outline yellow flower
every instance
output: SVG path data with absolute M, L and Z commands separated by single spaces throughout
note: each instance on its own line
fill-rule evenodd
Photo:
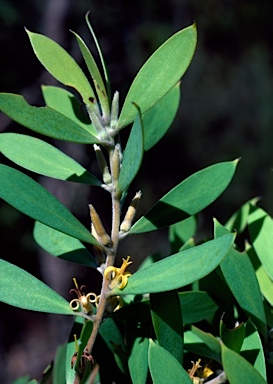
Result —
M 130 256 L 128 256 L 127 259 L 122 259 L 123 263 L 121 267 L 119 268 L 112 266 L 107 267 L 104 272 L 104 277 L 111 282 L 110 283 L 109 285 L 110 289 L 113 289 L 117 287 L 120 289 L 122 289 L 127 285 L 128 279 L 131 275 L 131 273 L 127 271 L 125 271 L 128 266 L 133 262 L 130 261 Z
M 70 302 L 70 308 L 75 311 L 81 308 L 81 311 L 85 313 L 86 314 L 91 314 L 92 312 L 92 307 L 91 303 L 93 303 L 97 305 L 99 298 L 95 293 L 88 293 L 86 296 L 83 291 L 83 289 L 87 287 L 83 284 L 79 289 L 79 287 L 75 278 L 73 278 L 73 279 L 76 289 L 72 289 L 71 288 L 70 293 L 74 292 L 77 294 L 78 298 L 71 301 Z
M 207 378 L 214 373 L 207 365 L 201 370 L 199 369 L 203 367 L 200 365 L 201 359 L 197 359 L 199 360 L 195 363 L 192 361 L 193 366 L 192 366 L 191 370 L 188 370 L 189 375 L 194 384 L 199 384 L 203 383 L 204 379 L 208 379 Z M 197 374 L 197 376 L 194 375 Z
M 113 296 L 108 298 L 105 310 L 109 313 L 115 312 L 121 308 L 122 308 L 124 303 L 121 297 L 122 296 Z

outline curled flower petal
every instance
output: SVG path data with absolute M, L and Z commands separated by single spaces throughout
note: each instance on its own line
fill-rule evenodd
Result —
M 75 311 L 78 310 L 79 306 L 80 306 L 80 302 L 79 299 L 72 299 L 74 300 L 70 301 L 70 308 Z M 76 306 L 74 306 L 74 303 L 76 303 Z
M 73 278 L 73 279 L 76 289 L 72 289 L 71 288 L 70 293 L 74 292 L 76 293 L 78 297 L 77 299 L 73 299 L 70 303 L 70 308 L 75 311 L 81 308 L 81 311 L 85 313 L 86 314 L 91 314 L 93 309 L 92 307 L 92 303 L 96 303 L 98 299 L 97 300 L 97 295 L 94 293 L 89 293 L 86 295 L 84 294 L 83 289 L 87 287 L 83 285 L 79 289 L 79 287 L 75 278 Z M 76 305 L 73 304 L 76 303 Z
M 127 259 L 122 259 L 123 261 L 122 266 L 119 268 L 112 266 L 107 267 L 104 272 L 104 276 L 110 283 L 109 285 L 110 289 L 115 289 L 113 288 L 117 287 L 120 289 L 122 289 L 126 286 L 128 282 L 128 277 L 131 276 L 131 273 L 127 271 L 126 272 L 126 268 L 133 262 L 129 261 L 130 260 L 130 256 L 128 256 Z
M 111 281 L 111 276 L 109 279 L 109 274 L 112 272 L 114 274 L 113 278 L 118 274 L 119 268 L 117 268 L 113 266 L 110 266 L 106 268 L 104 272 L 104 276 L 107 280 Z

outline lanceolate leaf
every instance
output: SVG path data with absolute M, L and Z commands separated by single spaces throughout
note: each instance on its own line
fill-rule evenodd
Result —
M 68 315 L 74 315 L 75 313 L 71 310 L 67 301 L 42 282 L 24 270 L 4 260 L 0 260 L 0 301 L 4 302 L 13 306 L 25 309 L 36 311 Z
M 127 361 L 125 353 L 124 354 L 125 348 L 124 341 L 121 334 L 120 330 L 112 318 L 108 318 L 101 324 L 99 334 L 103 340 L 103 344 L 108 347 L 111 352 L 114 356 L 116 363 L 121 371 L 124 373 L 128 370 Z M 109 363 L 109 361 L 106 362 Z
M 179 292 L 178 294 L 181 308 L 183 316 L 183 324 L 186 325 L 199 322 L 203 320 L 209 319 L 213 317 L 218 307 L 215 303 L 206 292 L 196 291 L 190 291 L 188 292 Z M 118 311 L 111 315 L 114 319 L 132 321 L 135 319 L 137 313 L 138 320 L 144 323 L 150 321 L 150 313 L 149 300 L 143 300 L 143 301 L 134 303 L 130 303 L 130 305 L 125 306 Z
M 110 86 L 110 82 L 108 70 L 105 62 L 104 58 L 98 39 L 97 39 L 91 24 L 89 20 L 89 16 L 90 12 L 88 11 L 86 14 L 85 19 L 90 32 L 93 38 L 96 48 L 98 52 L 102 68 L 103 68 L 104 77 L 107 88 L 107 92 L 109 99 L 110 97 L 111 91 Z
M 24 376 L 20 378 L 19 378 L 12 382 L 12 384 L 28 384 L 29 382 L 29 375 L 25 375 L 27 376 Z
M 214 356 L 213 359 L 220 360 L 220 357 L 221 349 L 219 340 L 214 336 L 212 334 L 205 332 L 202 330 L 193 325 L 192 328 L 192 333 L 205 343 L 205 344 L 209 349 Z
M 74 383 L 75 375 L 75 364 L 72 370 L 71 365 L 71 359 L 74 354 L 76 351 L 75 338 L 75 334 L 77 340 L 80 340 L 85 321 L 86 321 L 83 317 L 77 316 L 75 320 L 72 328 L 70 334 L 68 342 L 66 346 L 66 358 L 65 369 L 66 373 L 65 376 L 66 384 L 72 384 Z
M 231 329 L 226 326 L 222 318 L 220 321 L 220 337 L 224 344 L 231 349 L 238 353 L 239 353 L 243 343 L 245 335 L 245 324 L 243 323 L 240 324 Z
M 146 381 L 148 370 L 148 356 L 149 340 L 141 336 L 136 338 L 133 345 L 128 359 L 128 364 L 131 378 L 133 384 L 142 384 L 146 383 Z
M 195 49 L 197 38 L 196 26 L 193 25 L 178 32 L 171 37 L 155 51 L 155 52 L 142 67 L 135 78 L 126 97 L 120 116 L 118 123 L 118 128 L 122 128 L 130 123 L 135 119 L 136 111 L 132 103 L 138 104 L 143 114 L 173 88 L 183 75 L 187 69 L 192 59 Z
M 253 247 L 249 247 L 247 250 L 248 256 L 249 256 L 255 270 L 256 274 L 259 284 L 260 289 L 263 295 L 271 306 L 273 306 L 273 282 L 268 275 L 265 269 L 261 263 Z
M 136 117 L 124 152 L 121 170 L 119 175 L 118 188 L 121 191 L 123 191 L 129 186 L 136 175 L 140 167 L 142 161 L 143 155 L 143 128 L 142 124 L 140 110 Z
M 230 182 L 234 174 L 238 160 L 231 162 L 225 162 L 213 165 L 202 170 L 194 174 L 179 184 L 170 191 L 162 198 L 142 217 L 134 224 L 128 233 L 134 234 L 152 231 L 161 228 L 171 225 L 199 212 L 214 201 L 226 188 Z
M 34 131 L 56 139 L 78 143 L 84 143 L 88 144 L 97 143 L 98 139 L 82 127 L 69 118 L 57 111 L 49 107 L 37 107 L 29 105 L 23 97 L 15 94 L 1 93 L 0 96 L 0 110 L 6 114 L 16 122 Z
M 241 350 L 240 354 L 255 367 L 266 381 L 266 369 L 265 358 L 264 354 L 263 347 L 260 336 L 255 326 L 249 318 L 245 326 L 245 336 Z
M 230 231 L 234 231 L 235 229 L 237 233 L 242 233 L 244 230 L 248 222 L 249 212 L 250 214 L 251 205 L 255 205 L 259 199 L 258 198 L 254 198 L 249 201 L 248 201 L 244 204 L 242 206 L 239 210 L 234 213 L 225 225 L 225 227 Z
M 20 211 L 34 219 L 50 227 L 86 242 L 93 244 L 97 244 L 96 240 L 84 226 L 50 193 L 38 183 L 24 174 L 12 168 L 2 164 L 0 164 L 1 181 L 0 186 L 0 197 L 8 203 Z
M 205 320 L 212 318 L 218 308 L 216 304 L 208 294 L 207 292 L 197 291 L 191 291 L 187 292 L 179 292 L 179 297 L 180 303 L 182 310 L 183 324 L 189 324 L 196 323 L 200 321 Z
M 150 295 L 150 302 L 152 319 L 155 332 L 159 345 L 171 353 L 181 365 L 183 362 L 183 324 L 181 308 L 179 297 L 177 291 L 169 291 L 167 292 L 154 293 Z
M 223 344 L 221 344 L 222 353 L 222 357 L 223 367 L 226 374 L 228 380 L 230 384 L 239 384 L 243 383 L 254 384 L 266 384 L 266 382 L 257 370 L 246 360 L 241 356 L 228 348 Z
M 79 345 L 79 349 L 74 369 L 77 371 L 78 371 L 81 358 L 93 328 L 93 323 L 90 321 L 85 321 L 82 328 L 80 338 L 78 339 Z
M 245 252 L 241 253 L 232 248 L 228 253 L 224 260 L 220 263 L 220 267 L 226 281 L 234 296 L 241 307 L 244 310 L 251 316 L 252 320 L 257 326 L 261 332 L 265 335 L 266 329 L 266 320 L 262 298 L 261 292 L 259 286 L 255 272 L 251 262 L 248 256 Z M 216 221 L 215 222 L 215 237 L 222 236 L 228 233 L 228 230 Z
M 194 235 L 196 231 L 197 227 L 197 220 L 195 216 L 191 216 L 186 219 L 170 226 L 169 231 L 169 241 L 171 245 L 172 251 L 173 252 L 178 252 L 183 245 L 191 239 Z
M 172 123 L 175 117 L 176 113 L 178 109 L 180 98 L 180 83 L 178 83 L 161 99 L 150 109 L 147 111 L 143 117 L 144 135 L 144 150 L 146 151 L 153 147 L 164 135 L 167 131 Z
M 47 226 L 39 222 L 35 222 L 33 234 L 35 241 L 46 251 L 52 255 L 59 258 L 77 263 L 81 265 L 87 266 L 95 268 L 98 266 L 95 260 L 85 247 L 78 239 L 74 238 Z
M 92 124 L 85 108 L 84 104 L 77 99 L 73 94 L 65 89 L 59 87 L 53 86 L 46 86 L 44 85 L 41 87 L 44 100 L 46 105 L 51 108 L 59 112 L 64 115 L 87 131 L 93 136 L 97 136 L 97 132 Z
M 82 54 L 88 69 L 92 77 L 97 94 L 101 105 L 102 110 L 104 115 L 109 115 L 109 104 L 106 89 L 100 73 L 96 63 L 91 53 L 85 43 L 80 36 L 73 32 L 76 38 Z
M 17 164 L 27 169 L 42 175 L 59 179 L 99 186 L 101 182 L 73 159 L 51 145 L 39 139 L 26 135 L 11 133 L 4 133 L 0 135 L 0 150 L 4 155 Z
M 71 56 L 58 44 L 49 38 L 40 34 L 27 31 L 29 38 L 35 54 L 39 60 L 49 73 L 50 73 L 60 82 L 65 85 L 76 89 L 81 95 L 85 104 L 92 105 L 95 99 L 95 96 L 92 88 L 90 85 L 88 80 L 79 66 Z
M 183 368 L 181 364 L 166 350 L 162 347 L 156 344 L 154 341 L 150 340 L 149 355 L 148 353 L 149 363 L 149 368 L 151 373 L 152 379 L 153 384 L 179 383 L 188 384 L 193 384 L 187 372 Z
M 52 384 L 66 384 L 65 379 L 65 372 L 66 352 L 66 345 L 63 345 L 58 347 L 56 352 L 53 366 L 52 379 Z
M 189 330 L 184 333 L 184 337 L 185 349 L 193 353 L 198 356 L 200 355 L 217 361 L 221 363 L 221 352 L 220 354 L 221 349 L 218 341 L 215 337 L 210 334 L 204 332 L 195 327 L 192 327 L 193 330 Z
M 273 255 L 272 251 L 273 247 L 273 235 L 272 237 L 273 229 L 273 220 L 262 208 L 252 206 L 251 209 L 249 219 L 249 230 L 253 246 L 263 266 L 271 280 L 273 281 Z
M 233 242 L 234 236 L 229 234 L 217 239 L 209 241 L 201 245 L 191 248 L 168 257 L 145 268 L 137 272 L 130 277 L 127 285 L 124 289 L 120 290 L 116 288 L 112 291 L 112 295 L 135 294 L 141 294 L 167 291 L 179 288 L 187 285 L 207 275 L 218 266 L 229 250 Z

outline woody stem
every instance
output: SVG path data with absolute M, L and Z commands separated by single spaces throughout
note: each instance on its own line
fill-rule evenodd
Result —
M 112 221 L 111 242 L 112 244 L 111 249 L 107 249 L 106 262 L 106 268 L 114 265 L 116 255 L 119 242 L 120 213 L 120 194 L 117 190 L 117 185 L 118 181 L 115 177 L 116 173 L 113 168 L 116 167 L 115 161 L 115 153 L 114 149 L 109 149 L 109 157 L 111 170 L 112 180 L 112 189 L 111 193 L 112 207 Z M 93 323 L 93 327 L 92 332 L 86 346 L 87 351 L 91 354 L 103 317 L 105 311 L 107 300 L 107 294 L 109 291 L 109 281 L 103 276 L 102 289 L 101 287 L 100 299 L 95 318 Z

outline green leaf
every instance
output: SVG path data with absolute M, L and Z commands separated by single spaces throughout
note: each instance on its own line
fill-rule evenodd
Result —
M 76 89 L 81 95 L 85 104 L 93 105 L 90 99 L 96 99 L 92 88 L 90 85 L 88 80 L 79 66 L 71 56 L 58 44 L 49 38 L 43 35 L 31 32 L 26 30 L 35 54 L 38 59 L 48 72 L 60 82 L 65 85 Z
M 212 318 L 218 308 L 218 307 L 208 294 L 207 292 L 195 291 L 191 291 L 187 292 L 179 292 L 179 297 L 180 303 L 182 310 L 183 322 L 185 325 L 188 324 L 196 323 L 200 321 Z
M 120 116 L 118 123 L 118 128 L 123 128 L 132 122 L 135 118 L 136 112 L 132 103 L 136 103 L 141 109 L 143 114 L 149 109 L 175 86 L 186 71 L 192 59 L 195 50 L 197 38 L 196 26 L 192 25 L 178 32 L 169 38 L 165 43 L 160 46 L 142 67 L 135 78 L 126 97 Z
M 272 307 L 273 305 L 273 282 L 268 275 L 265 269 L 261 263 L 253 247 L 249 247 L 247 250 L 248 256 L 249 256 L 255 270 L 259 285 L 261 291 L 263 295 L 270 304 Z
M 220 343 L 218 339 L 211 334 L 203 331 L 198 328 L 194 326 L 191 327 L 193 333 L 201 339 L 210 349 L 215 355 L 219 357 L 221 352 Z
M 90 233 L 72 214 L 67 208 L 60 203 L 57 199 L 38 183 L 24 174 L 12 168 L 2 164 L 0 164 L 1 183 L 0 184 L 0 197 L 15 208 L 34 219 L 48 226 L 66 234 L 92 244 L 97 244 L 97 241 Z
M 240 355 L 242 356 L 253 365 L 266 381 L 267 378 L 266 375 L 266 369 L 265 358 L 263 350 L 263 346 L 258 332 L 254 324 L 253 324 L 249 318 L 245 326 L 245 336 L 241 350 Z
M 28 384 L 29 380 L 29 375 L 26 375 L 26 376 L 19 378 L 12 382 L 12 384 Z
M 56 110 L 49 107 L 37 107 L 29 105 L 23 97 L 15 94 L 1 93 L 0 96 L 0 110 L 18 123 L 36 132 L 56 139 L 78 143 L 85 143 L 87 144 L 98 143 L 99 140 L 88 131 L 83 129 L 82 125 L 79 125 L 72 120 Z
M 185 250 L 191 248 L 195 246 L 195 243 L 193 238 L 191 238 L 184 244 L 182 244 L 184 245 L 180 247 L 179 251 Z
M 261 332 L 265 335 L 266 331 L 266 320 L 262 297 L 255 272 L 251 262 L 246 252 L 241 253 L 234 249 L 230 249 L 227 255 L 220 264 L 220 267 L 226 281 L 234 296 L 241 307 L 246 313 L 250 315 L 253 321 L 258 327 Z M 215 220 L 215 237 L 226 235 L 229 231 Z
M 42 377 L 39 382 L 39 384 L 48 384 L 52 377 L 53 365 L 55 364 L 52 362 L 43 370 Z
M 223 367 L 230 384 L 240 384 L 244 383 L 251 384 L 266 384 L 266 382 L 257 370 L 246 360 L 241 356 L 235 352 L 228 348 L 223 344 L 221 344 L 222 353 L 222 357 Z
M 83 353 L 89 339 L 92 332 L 93 326 L 93 322 L 89 321 L 85 321 L 82 327 L 80 336 L 78 340 L 78 348 L 79 348 L 77 357 L 74 368 L 76 372 L 79 372 L 79 366 L 81 359 Z
M 65 370 L 65 374 L 66 384 L 74 384 L 75 374 L 75 364 L 72 369 L 71 367 L 71 361 L 73 356 L 76 351 L 75 339 L 74 338 L 76 334 L 76 340 L 80 340 L 81 334 L 85 321 L 83 317 L 76 316 L 73 326 L 70 333 L 69 339 L 66 346 L 66 355 Z
M 168 351 L 151 340 L 150 341 L 149 352 L 148 356 L 149 360 L 149 368 L 151 373 L 153 384 L 179 383 L 188 384 L 193 384 L 188 374 L 178 362 Z
M 234 174 L 238 160 L 230 162 L 225 162 L 213 165 L 202 170 L 192 175 L 172 189 L 163 197 L 142 217 L 134 224 L 128 233 L 134 234 L 152 231 L 161 228 L 171 225 L 199 212 L 210 204 L 226 189 Z
M 100 72 L 94 59 L 90 51 L 81 37 L 74 32 L 73 33 L 76 38 L 85 62 L 93 80 L 96 92 L 98 96 L 103 113 L 103 115 L 108 116 L 109 116 L 110 112 L 109 107 L 109 103 L 104 83 L 101 76 Z
M 148 371 L 148 357 L 149 339 L 142 337 L 137 337 L 134 341 L 128 360 L 129 369 L 131 378 L 133 384 L 146 384 L 146 382 Z
M 101 65 L 103 69 L 104 77 L 107 87 L 107 92 L 109 98 L 111 93 L 110 86 L 110 82 L 109 75 L 105 61 L 103 55 L 98 39 L 97 39 L 93 29 L 89 20 L 89 16 L 90 12 L 89 10 L 86 14 L 85 19 L 90 32 L 94 41 L 100 59 Z
M 210 334 L 204 332 L 195 327 L 192 327 L 193 330 L 189 330 L 184 333 L 184 346 L 185 350 L 193 353 L 198 356 L 200 355 L 216 361 L 221 363 L 221 358 L 219 341 L 215 337 Z
M 100 334 L 111 351 L 114 352 L 114 344 L 118 345 L 122 345 L 124 348 L 124 342 L 120 332 L 114 320 L 110 318 L 106 320 L 105 320 L 101 326 L 100 329 Z
M 47 106 L 59 112 L 63 115 L 67 117 L 92 135 L 97 137 L 97 132 L 91 122 L 83 103 L 78 100 L 73 94 L 65 89 L 59 87 L 53 86 L 46 86 L 42 85 L 41 89 L 46 106 Z
M 111 292 L 113 295 L 138 294 L 161 292 L 172 290 L 188 285 L 206 275 L 216 268 L 229 250 L 233 242 L 234 236 L 230 234 L 217 239 L 209 241 L 196 247 L 185 250 L 164 259 L 149 266 L 142 270 L 138 271 L 129 278 L 127 286 L 120 291 L 117 287 Z
M 90 267 L 97 268 L 98 265 L 93 256 L 89 252 L 86 248 L 78 239 L 74 238 L 47 226 L 37 221 L 36 220 L 34 227 L 33 236 L 38 245 L 42 247 L 45 251 L 56 257 L 86 266 Z
M 220 325 L 220 337 L 224 344 L 229 348 L 233 350 L 238 353 L 240 352 L 244 340 L 245 334 L 245 324 L 243 323 L 239 324 L 239 325 L 232 329 L 227 328 L 222 319 L 221 318 Z
M 124 352 L 125 351 L 125 347 L 123 338 L 119 329 L 115 322 L 112 318 L 108 318 L 101 324 L 100 328 L 99 333 L 105 343 L 111 352 L 114 356 L 117 364 L 119 368 L 123 373 L 127 373 L 127 357 Z
M 218 307 L 206 292 L 196 291 L 180 292 L 178 294 L 183 316 L 183 324 L 185 325 L 194 323 L 211 318 L 214 314 L 218 308 Z M 111 315 L 115 319 L 123 321 L 133 321 L 137 317 L 138 320 L 146 323 L 151 321 L 150 309 L 149 305 L 150 301 L 148 300 L 142 300 L 141 302 L 131 303 L 125 306 Z
M 66 300 L 42 282 L 24 270 L 4 260 L 0 260 L 0 301 L 19 308 L 35 311 L 68 315 L 74 315 L 75 313 L 70 309 L 69 304 Z
M 2 133 L 0 136 L 0 150 L 4 155 L 17 164 L 27 169 L 42 175 L 62 180 L 74 181 L 75 182 L 98 186 L 102 184 L 96 177 L 91 174 L 77 162 L 53 146 L 39 139 L 26 135 L 11 133 Z
M 247 226 L 250 209 L 251 205 L 255 205 L 257 203 L 258 199 L 259 198 L 254 198 L 242 205 L 242 206 L 239 210 L 234 213 L 225 225 L 225 227 L 230 231 L 234 231 L 235 229 L 237 233 L 242 233 L 246 227 Z
M 119 191 L 123 191 L 130 185 L 137 173 L 139 169 L 142 162 L 143 154 L 143 129 L 140 110 L 136 117 L 129 137 L 124 151 L 122 165 L 120 172 L 118 183 L 118 187 Z
M 152 319 L 155 332 L 159 345 L 169 352 L 182 364 L 183 360 L 183 324 L 181 307 L 177 291 L 167 291 L 169 292 L 154 293 L 150 295 L 150 302 Z
M 186 219 L 170 226 L 169 231 L 169 241 L 171 245 L 172 252 L 178 252 L 183 245 L 191 238 L 193 237 L 196 231 L 197 227 L 197 221 L 195 216 L 191 216 Z
M 252 206 L 249 218 L 249 231 L 253 246 L 262 264 L 271 280 L 273 280 L 273 255 L 272 251 L 273 247 L 273 235 L 272 237 L 273 229 L 273 220 L 262 208 Z
M 169 128 L 173 121 L 177 112 L 179 106 L 180 98 L 180 83 L 178 83 L 150 109 L 145 113 L 143 117 L 144 137 L 144 150 L 147 151 L 153 147 L 165 134 Z
M 65 372 L 66 352 L 66 345 L 64 345 L 58 347 L 56 352 L 54 361 L 53 370 L 52 384 L 66 384 L 65 376 Z

